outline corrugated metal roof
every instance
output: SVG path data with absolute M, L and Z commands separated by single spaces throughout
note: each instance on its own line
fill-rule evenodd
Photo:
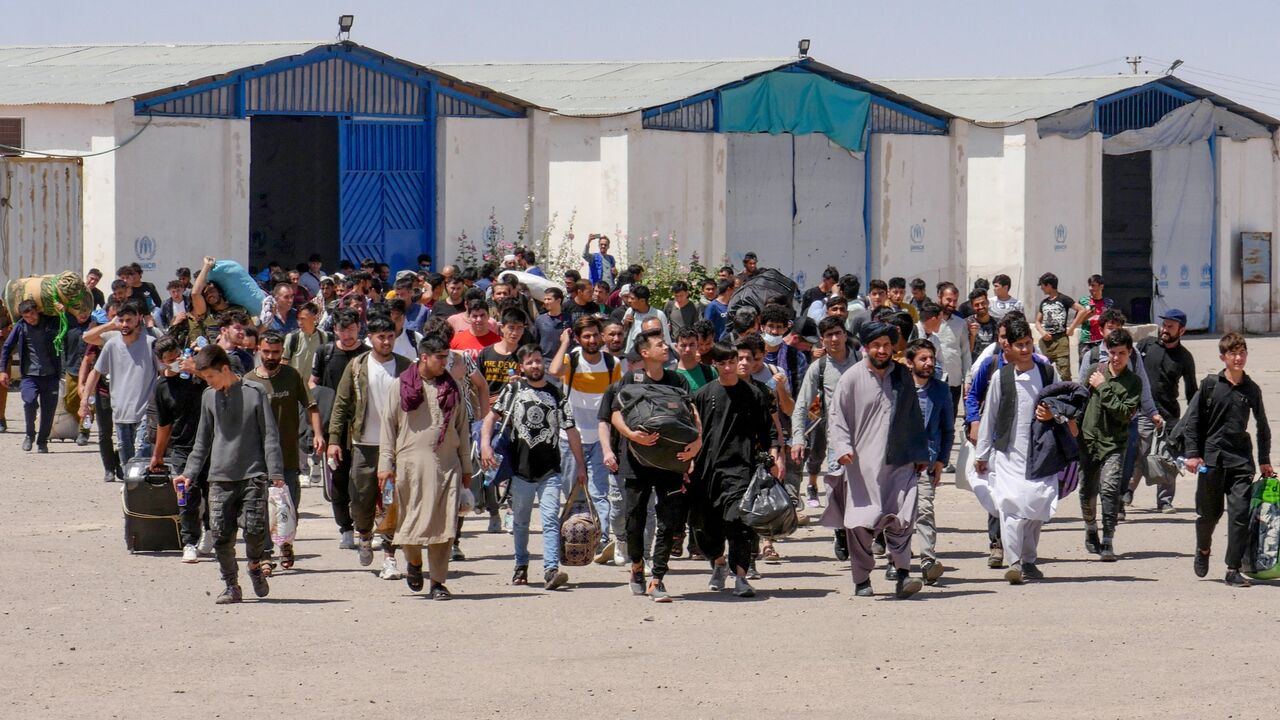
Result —
M 471 83 L 478 84 L 565 115 L 578 116 L 605 116 L 622 114 L 682 100 L 701 93 L 797 62 L 797 58 L 766 58 L 742 60 L 628 61 L 469 64 L 432 63 L 427 66 Z
M 1013 123 L 1042 117 L 1122 91 L 1156 81 L 1158 77 L 1147 75 L 1113 75 L 1094 77 L 975 78 L 875 80 L 879 84 L 960 117 L 980 123 Z
M 0 105 L 53 104 L 103 104 L 207 77 L 261 64 L 271 60 L 303 53 L 327 42 L 248 42 L 242 43 L 87 45 L 28 47 L 0 47 Z

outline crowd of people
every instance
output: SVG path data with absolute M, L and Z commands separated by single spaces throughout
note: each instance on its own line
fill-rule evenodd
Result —
M 161 294 L 136 265 L 120 267 L 105 293 L 97 268 L 85 274 L 94 309 L 59 320 L 28 300 L 0 312 L 0 425 L 9 388 L 19 387 L 24 411 L 23 450 L 46 453 L 59 400 L 80 422 L 76 443 L 87 446 L 95 424 L 106 482 L 117 481 L 131 462 L 172 470 L 173 482 L 192 499 L 180 508 L 183 563 L 215 554 L 225 587 L 217 603 L 242 601 L 235 539 L 242 533 L 253 592 L 266 597 L 272 573 L 298 562 L 290 542 L 274 548 L 268 529 L 268 488 L 285 487 L 296 509 L 304 486 L 326 485 L 339 546 L 370 567 L 381 552 L 381 577 L 446 600 L 449 563 L 464 561 L 462 525 L 469 516 L 487 516 L 486 532 L 512 534 L 513 585 L 529 584 L 530 527 L 537 504 L 542 538 L 542 586 L 551 591 L 571 581 L 560 559 L 561 508 L 567 503 L 590 502 L 603 532 L 593 560 L 626 568 L 631 592 L 662 603 L 673 600 L 665 582 L 671 559 L 687 556 L 708 564 L 708 588 L 751 598 L 760 562 L 780 562 L 783 542 L 748 525 L 740 502 L 762 466 L 789 487 L 801 520 L 820 506 L 836 560 L 849 563 L 856 597 L 873 595 L 871 576 L 881 555 L 893 595 L 906 599 L 943 576 L 934 503 L 943 473 L 954 473 L 988 513 L 988 564 L 1014 586 L 1044 578 L 1037 547 L 1042 527 L 1072 490 L 1080 495 L 1085 551 L 1108 563 L 1118 560 L 1117 533 L 1143 477 L 1155 483 L 1158 510 L 1173 513 L 1174 479 L 1152 476 L 1150 458 L 1174 442 L 1196 483 L 1195 575 L 1206 576 L 1215 526 L 1227 512 L 1226 584 L 1249 586 L 1240 566 L 1247 541 L 1250 483 L 1258 471 L 1270 475 L 1270 437 L 1260 389 L 1246 374 L 1247 342 L 1232 332 L 1218 342 L 1223 366 L 1201 378 L 1181 339 L 1188 320 L 1178 309 L 1163 313 L 1156 333 L 1136 342 L 1097 274 L 1077 300 L 1061 292 L 1052 272 L 1038 278 L 1043 298 L 1023 302 L 1011 295 L 1008 275 L 978 280 L 967 294 L 953 283 L 900 278 L 862 280 L 828 266 L 818 286 L 745 304 L 733 300 L 762 270 L 754 253 L 698 282 L 675 282 L 660 309 L 641 265 L 620 266 L 606 237 L 591 235 L 577 268 L 534 292 L 511 271 L 546 278 L 533 252 L 523 249 L 484 267 L 433 266 L 430 256 L 399 272 L 370 260 L 327 273 L 318 255 L 289 271 L 273 262 L 259 277 L 267 296 L 259 308 L 235 306 L 210 275 L 216 259 L 206 257 L 197 272 L 181 267 Z M 662 438 L 628 425 L 622 402 L 640 385 L 667 385 L 688 395 L 698 437 L 677 450 L 683 471 L 652 467 L 636 455 Z M 1247 425 L 1255 418 L 1256 452 Z

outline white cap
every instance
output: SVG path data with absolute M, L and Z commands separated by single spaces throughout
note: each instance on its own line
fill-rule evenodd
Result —
M 626 295 L 630 294 L 631 290 L 631 284 L 623 284 L 619 290 L 619 295 Z

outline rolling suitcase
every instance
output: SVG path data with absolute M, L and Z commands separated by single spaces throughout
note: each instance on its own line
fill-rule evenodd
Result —
M 124 469 L 125 479 L 121 490 L 126 548 L 131 552 L 177 551 L 182 549 L 181 543 L 178 501 L 171 482 L 170 467 L 160 473 L 150 472 L 148 457 L 131 459 Z

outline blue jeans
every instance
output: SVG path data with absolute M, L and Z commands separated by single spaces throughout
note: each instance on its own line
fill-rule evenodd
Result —
M 561 476 L 555 472 L 535 481 L 530 481 L 517 475 L 512 478 L 510 485 L 510 493 L 513 521 L 515 566 L 528 566 L 530 558 L 528 547 L 530 521 L 535 496 L 538 498 L 542 517 L 543 562 L 544 571 L 559 567 L 560 521 Z
M 114 426 L 118 443 L 118 453 L 121 467 L 128 463 L 137 453 L 138 429 L 142 423 L 124 423 L 116 422 Z
M 597 442 L 581 445 L 586 467 L 588 496 L 600 520 L 602 531 L 602 542 L 609 537 L 610 527 L 609 470 L 604 466 L 602 446 Z M 567 440 L 562 438 L 560 444 L 563 471 L 562 477 L 568 479 L 563 484 L 566 493 L 572 490 L 574 480 L 576 476 L 576 461 L 570 451 Z

